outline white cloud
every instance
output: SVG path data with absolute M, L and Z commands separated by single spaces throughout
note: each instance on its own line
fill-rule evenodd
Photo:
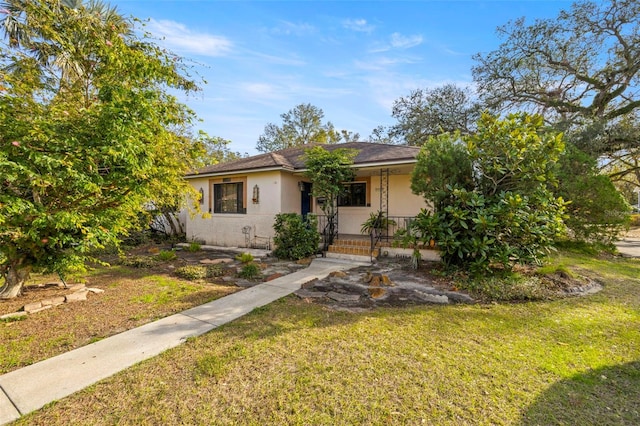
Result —
M 370 33 L 375 29 L 375 26 L 367 23 L 366 19 L 347 19 L 343 21 L 343 27 L 352 31 Z
M 315 33 L 315 28 L 313 25 L 306 23 L 295 23 L 288 21 L 280 21 L 279 26 L 271 30 L 272 33 L 282 35 L 293 35 L 300 36 Z
M 167 47 L 178 52 L 189 53 L 205 56 L 213 56 L 211 57 L 223 56 L 229 52 L 233 46 L 233 43 L 225 37 L 206 33 L 193 31 L 183 24 L 169 20 L 157 20 L 151 19 L 146 27 L 154 36 L 162 38 Z
M 391 46 L 394 48 L 403 49 L 407 49 L 419 45 L 423 42 L 423 38 L 421 35 L 417 35 L 405 36 L 397 32 L 391 35 Z

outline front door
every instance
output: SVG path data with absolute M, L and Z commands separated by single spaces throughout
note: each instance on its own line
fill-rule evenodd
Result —
M 311 199 L 312 201 L 311 192 L 312 184 L 308 182 L 303 182 L 303 189 L 301 192 L 301 214 L 305 219 L 307 214 L 311 212 Z

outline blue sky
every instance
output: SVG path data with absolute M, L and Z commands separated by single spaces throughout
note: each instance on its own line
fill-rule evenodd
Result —
M 394 124 L 391 109 L 394 100 L 415 89 L 436 87 L 446 83 L 469 85 L 472 81 L 471 70 L 473 53 L 495 50 L 500 42 L 495 33 L 496 27 L 523 16 L 532 22 L 538 18 L 555 17 L 561 9 L 568 9 L 572 2 L 559 0 L 553 1 L 375 1 L 214 1 L 112 0 L 122 14 L 149 20 L 146 29 L 160 39 L 158 43 L 193 61 L 197 71 L 207 82 L 200 93 L 182 99 L 202 120 L 196 128 L 232 141 L 231 150 L 254 154 L 257 140 L 268 122 L 281 124 L 281 115 L 301 103 L 310 103 L 324 110 L 325 118 L 337 128 L 358 132 L 365 141 L 376 126 Z

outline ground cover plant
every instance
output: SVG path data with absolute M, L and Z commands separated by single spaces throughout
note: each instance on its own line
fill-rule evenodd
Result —
M 335 311 L 293 296 L 285 298 L 121 373 L 24 418 L 16 424 L 324 424 L 512 424 L 529 425 L 552 424 L 638 424 L 640 420 L 640 320 L 639 261 L 565 251 L 554 256 L 547 270 L 586 274 L 601 281 L 605 288 L 597 294 L 542 302 L 384 308 L 359 312 Z

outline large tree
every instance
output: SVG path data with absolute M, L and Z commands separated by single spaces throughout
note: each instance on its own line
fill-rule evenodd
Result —
M 76 2 L 71 7 L 58 0 L 13 0 L 3 5 L 5 16 L 3 24 L 8 42 L 0 45 L 2 74 L 0 98 L 0 272 L 4 279 L 0 286 L 0 298 L 16 297 L 33 269 L 63 273 L 82 267 L 92 250 L 117 241 L 126 233 L 145 206 L 170 204 L 187 189 L 183 176 L 200 152 L 190 138 L 178 131 L 193 119 L 192 113 L 167 90 L 196 90 L 196 86 L 177 65 L 176 58 L 131 31 L 133 25 L 113 10 L 98 3 L 85 6 Z
M 281 115 L 283 125 L 269 123 L 265 126 L 264 133 L 259 137 L 256 149 L 261 152 L 271 152 L 291 147 L 312 144 L 337 143 L 341 141 L 355 141 L 359 140 L 359 134 L 343 130 L 337 132 L 331 122 L 323 123 L 324 113 L 321 109 L 310 104 L 301 104 Z
M 636 0 L 611 0 L 602 2 L 582 1 L 574 3 L 569 11 L 561 11 L 557 18 L 537 20 L 531 23 L 522 18 L 499 28 L 498 33 L 505 40 L 495 51 L 475 55 L 477 64 L 472 70 L 481 98 L 491 106 L 503 110 L 523 109 L 532 110 L 542 115 L 559 130 L 564 131 L 568 140 L 580 148 L 595 155 L 611 156 L 624 167 L 618 173 L 619 178 L 629 173 L 640 173 L 636 160 L 639 154 L 640 139 L 640 3 Z
M 407 145 L 419 146 L 425 143 L 430 137 L 449 132 L 458 132 L 464 135 L 470 134 L 474 131 L 475 125 L 481 114 L 481 107 L 468 88 L 461 88 L 452 84 L 447 84 L 431 89 L 418 89 L 413 91 L 407 96 L 398 98 L 393 105 L 392 116 L 399 121 L 387 130 L 387 137 L 384 136 L 385 130 L 377 127 L 371 136 L 392 142 L 399 140 L 404 141 Z

